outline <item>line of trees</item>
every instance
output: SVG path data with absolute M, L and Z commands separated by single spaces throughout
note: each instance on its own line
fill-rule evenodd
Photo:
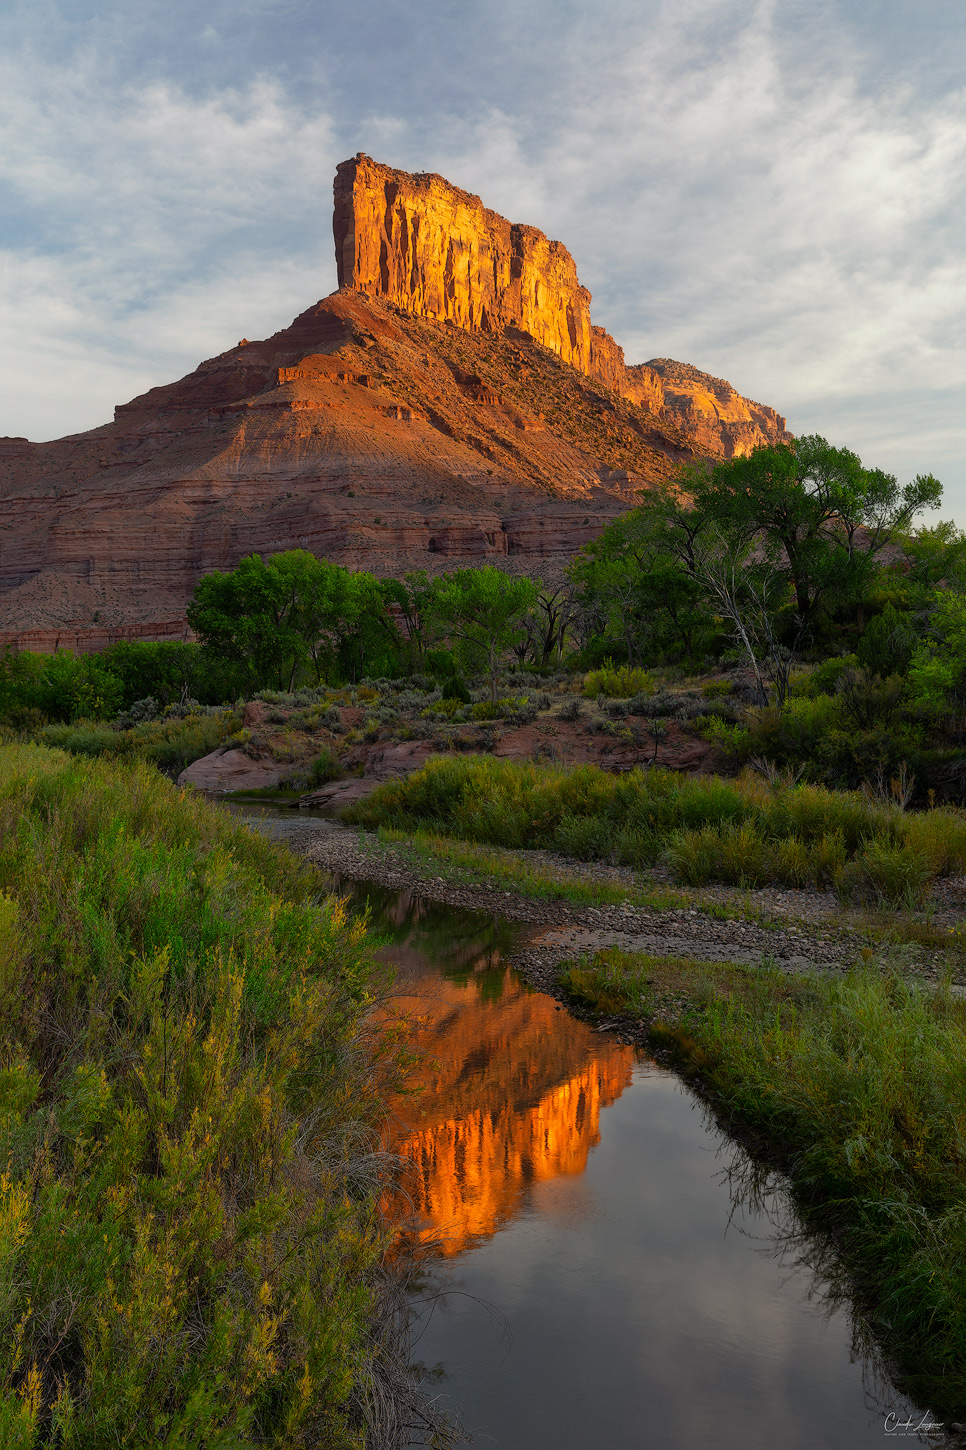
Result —
M 923 474 L 904 487 L 882 470 L 864 468 L 856 453 L 812 436 L 715 465 L 683 469 L 672 487 L 654 488 L 575 556 L 563 581 L 550 585 L 488 567 L 462 569 L 433 579 L 421 570 L 393 580 L 349 570 L 300 550 L 245 558 L 233 570 L 209 574 L 199 582 L 186 613 L 200 643 L 158 644 L 123 642 L 96 656 L 11 654 L 0 658 L 0 718 L 31 712 L 52 720 L 111 715 L 150 695 L 161 708 L 192 699 L 212 705 L 263 689 L 412 673 L 485 675 L 495 701 L 500 671 L 508 660 L 542 669 L 568 658 L 586 668 L 609 658 L 635 666 L 668 663 L 704 668 L 730 655 L 748 666 L 759 704 L 785 705 L 795 661 L 852 655 L 880 676 L 907 675 L 933 711 L 966 709 L 966 538 L 950 524 L 914 529 L 919 513 L 938 506 L 943 492 L 936 478 Z
M 683 469 L 674 487 L 650 489 L 641 505 L 614 522 L 578 555 L 569 571 L 573 610 L 586 651 L 619 653 L 633 665 L 675 660 L 698 666 L 736 649 L 753 674 L 760 703 L 786 701 L 792 662 L 802 654 L 816 658 L 842 653 L 884 626 L 873 622 L 887 606 L 921 615 L 920 627 L 933 615 L 938 625 L 945 592 L 966 584 L 963 536 L 950 524 L 912 531 L 917 515 L 940 504 L 943 488 L 932 475 L 921 475 L 904 487 L 882 470 L 864 468 L 857 454 L 809 435 L 788 446 L 763 448 L 713 467 Z

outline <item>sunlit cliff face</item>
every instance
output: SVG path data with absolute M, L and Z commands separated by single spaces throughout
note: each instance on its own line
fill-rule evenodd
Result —
M 397 1005 L 414 1016 L 410 1043 L 427 1061 L 418 1075 L 423 1090 L 394 1099 L 391 1147 L 410 1161 L 397 1195 L 387 1207 L 394 1218 L 412 1221 L 414 1236 L 450 1257 L 494 1233 L 523 1206 L 531 1185 L 561 1175 L 580 1175 L 599 1136 L 599 1112 L 619 1096 L 630 1081 L 632 1051 L 612 1041 L 597 1038 L 542 994 L 531 993 L 509 972 L 484 955 L 471 966 L 464 962 L 458 980 L 434 982 L 425 994 L 403 998 Z M 405 950 L 391 953 L 404 969 Z

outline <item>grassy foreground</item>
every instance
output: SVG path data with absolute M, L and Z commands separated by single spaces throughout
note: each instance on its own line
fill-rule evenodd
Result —
M 36 746 L 0 747 L 0 1442 L 6 1449 L 130 1447 L 360 1447 L 367 1443 L 362 1406 L 379 1351 L 371 1332 L 383 1243 L 367 1161 L 374 1108 L 360 1032 L 372 978 L 366 937 L 335 903 L 318 904 L 319 877 L 200 801 L 184 799 L 151 766 L 76 759 Z
M 921 903 L 934 877 L 966 870 L 966 813 L 949 808 L 907 814 L 900 807 L 877 802 L 860 792 L 838 792 L 807 784 L 771 784 L 751 775 L 735 781 L 714 777 L 691 778 L 657 768 L 617 775 L 593 766 L 566 768 L 479 756 L 435 758 L 406 778 L 387 782 L 343 812 L 343 819 L 362 826 L 435 833 L 508 848 L 542 847 L 581 859 L 604 859 L 639 867 L 664 858 L 682 884 L 699 885 L 714 881 L 749 887 L 765 884 L 833 886 L 843 897 L 913 907 Z
M 791 977 L 779 971 L 647 957 L 608 949 L 587 962 L 562 967 L 561 982 L 573 997 L 601 1014 L 627 1013 L 644 1020 L 670 998 L 677 1006 L 669 1021 L 651 1020 L 650 1038 L 696 1074 L 729 1124 L 752 1129 L 769 1148 L 777 1150 L 808 1223 L 832 1232 L 842 1262 L 888 1359 L 899 1366 L 904 1388 L 948 1421 L 961 1421 L 966 1413 L 966 1001 L 867 964 L 843 978 Z

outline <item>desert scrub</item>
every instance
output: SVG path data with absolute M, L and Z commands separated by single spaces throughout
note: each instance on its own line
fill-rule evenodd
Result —
M 241 726 L 241 717 L 229 709 L 179 718 L 174 716 L 145 721 L 131 728 L 119 730 L 95 721 L 80 721 L 67 725 L 48 725 L 40 734 L 41 743 L 78 755 L 93 756 L 136 756 L 152 762 L 162 769 L 179 770 L 213 751 L 226 742 Z
M 830 1232 L 846 1275 L 889 1360 L 899 1365 L 903 1388 L 949 1420 L 961 1420 L 966 1410 L 966 1037 L 966 1001 L 903 977 L 885 961 L 860 966 L 843 977 L 792 978 L 783 972 L 697 962 L 677 962 L 611 951 L 562 969 L 562 982 L 571 995 L 596 1012 L 648 1016 L 656 997 L 670 989 L 687 999 L 673 1023 L 654 1022 L 651 1041 L 671 1050 L 682 1065 L 695 1072 L 728 1125 L 753 1129 L 761 1146 L 782 1164 L 807 1223 Z
M 6 1447 L 221 1447 L 360 1447 L 367 1443 L 360 1404 L 378 1347 L 370 1341 L 382 1242 L 370 1162 L 374 1104 L 362 1034 L 373 982 L 367 938 L 338 901 L 321 899 L 321 877 L 197 798 L 185 797 L 144 761 L 88 760 L 23 745 L 0 747 L 0 1441 Z
M 680 880 L 692 886 L 717 881 L 749 886 L 772 882 L 794 886 L 831 884 L 860 899 L 903 904 L 922 898 L 932 878 L 966 870 L 966 814 L 945 808 L 907 814 L 897 807 L 876 802 L 860 792 L 836 792 L 820 786 L 765 781 L 750 774 L 734 782 L 716 777 L 688 778 L 658 767 L 616 775 L 592 766 L 570 768 L 477 757 L 434 760 L 405 779 L 386 783 L 344 813 L 345 820 L 366 826 L 430 832 L 510 848 L 541 847 L 582 859 L 609 859 L 636 866 L 665 859 Z
M 634 696 L 654 694 L 655 682 L 650 673 L 640 668 L 608 664 L 603 667 L 589 672 L 584 680 L 583 693 L 586 698 L 595 698 L 599 695 L 614 698 L 626 698 Z

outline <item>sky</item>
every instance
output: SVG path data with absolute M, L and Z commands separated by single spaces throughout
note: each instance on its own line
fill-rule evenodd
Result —
M 439 173 L 515 221 L 533 224 L 566 243 L 593 298 L 592 316 L 621 342 L 630 363 L 662 355 L 688 362 L 785 414 L 793 433 L 819 433 L 905 480 L 932 471 L 947 487 L 939 518 L 966 519 L 966 0 L 351 0 L 3 0 L 0 28 L 0 433 L 46 439 L 109 422 L 115 404 L 181 375 L 245 337 L 266 337 L 336 286 L 330 192 L 335 163 L 361 150 L 394 167 Z

